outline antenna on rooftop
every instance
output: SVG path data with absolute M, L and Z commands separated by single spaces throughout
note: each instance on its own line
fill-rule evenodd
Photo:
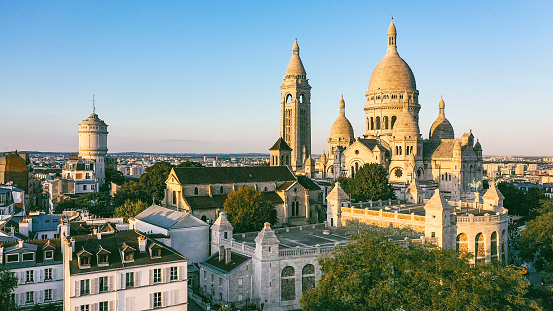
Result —
M 93 104 L 93 114 L 95 114 L 95 96 L 93 93 L 93 100 L 92 98 Z

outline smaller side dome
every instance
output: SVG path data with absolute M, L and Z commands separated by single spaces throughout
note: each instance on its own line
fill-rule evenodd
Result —
M 332 126 L 330 134 L 330 139 L 340 139 L 344 140 L 349 139 L 350 142 L 354 140 L 354 133 L 353 128 L 349 120 L 345 116 L 345 102 L 342 95 L 340 102 L 340 112 L 339 116 L 336 120 Z
M 454 139 L 454 131 L 452 126 L 445 116 L 445 103 L 442 97 L 439 103 L 439 115 L 432 125 L 430 130 L 429 137 L 432 140 L 450 139 Z
M 408 111 L 407 107 L 404 107 L 403 112 L 399 115 L 394 127 L 393 134 L 402 137 L 408 137 L 417 138 L 419 135 L 419 129 L 418 124 L 414 117 Z

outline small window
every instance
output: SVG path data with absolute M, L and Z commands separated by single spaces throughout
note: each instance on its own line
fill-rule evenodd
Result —
M 238 286 L 243 286 L 243 280 L 244 279 L 240 278 L 238 280 Z
M 24 253 L 23 256 L 23 261 L 33 261 L 34 259 L 34 253 Z
M 19 254 L 9 254 L 6 256 L 6 260 L 8 263 L 17 262 L 19 261 Z
M 54 279 L 52 277 L 52 268 L 48 268 L 44 270 L 44 280 L 50 280 Z
M 431 237 L 434 238 L 436 237 L 436 232 L 431 232 Z
M 103 276 L 105 277 L 99 277 L 99 291 L 100 293 L 109 291 L 108 290 L 108 280 L 107 276 Z
M 99 306 L 98 311 L 108 311 L 108 301 L 102 301 L 104 302 L 99 302 L 98 306 L 98 308 Z
M 87 189 L 87 185 L 83 185 L 83 191 L 86 191 Z
M 52 299 L 52 289 L 45 289 L 44 292 L 44 301 L 51 301 Z
M 90 292 L 89 283 L 90 285 L 89 279 L 85 279 L 80 281 L 80 295 L 88 295 Z
M 198 195 L 199 191 L 197 187 L 195 187 L 194 190 L 194 195 Z
M 128 272 L 127 274 L 126 272 L 125 282 L 126 288 L 131 288 L 135 286 L 134 279 L 134 272 Z
M 130 251 L 131 252 L 126 252 L 125 255 L 125 261 L 133 261 L 134 259 L 134 252 Z
M 220 186 L 220 194 L 223 194 L 224 190 L 223 186 Z
M 178 279 L 178 267 L 170 267 L 170 281 L 177 281 Z
M 162 279 L 161 274 L 161 269 L 154 269 L 153 272 L 153 283 L 161 283 Z
M 33 270 L 29 270 L 27 271 L 26 272 L 26 283 L 29 283 L 34 282 L 34 272 Z
M 34 292 L 32 291 L 28 291 L 30 292 L 26 292 L 26 302 L 24 303 L 29 304 L 33 304 L 34 302 Z
M 90 305 L 81 305 L 80 307 L 80 311 L 90 311 L 89 306 Z

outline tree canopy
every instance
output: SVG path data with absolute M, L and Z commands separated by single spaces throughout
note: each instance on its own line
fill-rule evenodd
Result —
M 133 217 L 137 215 L 143 211 L 148 208 L 148 204 L 141 201 L 141 200 L 136 201 L 127 200 L 123 205 L 119 206 L 115 209 L 115 217 L 123 217 L 125 222 L 131 217 Z
M 353 178 L 341 177 L 337 178 L 334 182 L 340 182 L 341 186 L 348 195 L 352 201 L 356 202 L 360 201 L 379 200 L 386 200 L 395 198 L 394 192 L 388 181 L 386 169 L 381 165 L 377 163 L 372 163 L 370 164 L 366 164 L 360 168 Z
M 427 245 L 412 244 L 408 246 L 403 246 L 369 231 L 364 231 L 354 236 L 346 247 L 336 249 L 332 256 L 321 257 L 319 261 L 323 275 L 315 288 L 304 292 L 300 302 L 304 311 L 334 310 L 450 310 L 542 310 L 537 302 L 525 296 L 529 289 L 529 283 L 514 269 L 493 264 L 472 266 L 468 262 L 468 255 L 459 256 L 456 252 Z
M 13 290 L 17 287 L 18 282 L 18 278 L 12 271 L 8 270 L 0 270 L 0 311 L 9 311 L 18 310 L 14 300 L 12 298 L 12 294 Z
M 275 207 L 271 202 L 267 201 L 262 193 L 254 189 L 244 186 L 230 193 L 224 203 L 224 208 L 228 218 L 234 228 L 234 232 L 247 232 L 258 231 L 262 229 L 266 221 L 274 225 L 277 220 L 277 213 Z
M 522 230 L 519 243 L 520 243 L 520 256 L 524 259 L 530 262 L 533 262 L 536 269 L 550 273 L 553 273 L 553 201 L 549 200 L 543 200 L 541 203 L 541 208 L 538 216 L 534 219 L 529 221 L 525 230 Z
M 511 183 L 505 182 L 498 183 L 498 188 L 504 196 L 505 198 L 503 203 L 504 207 L 508 209 L 510 215 L 525 216 L 535 217 L 536 215 L 535 211 L 539 209 L 540 201 L 546 198 L 543 190 L 536 188 L 531 188 L 526 191 L 518 188 Z

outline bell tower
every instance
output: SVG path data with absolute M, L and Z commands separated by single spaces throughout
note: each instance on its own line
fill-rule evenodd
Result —
M 299 55 L 299 47 L 296 39 L 293 48 L 293 53 L 284 77 L 281 87 L 281 112 L 280 135 L 292 150 L 290 163 L 292 171 L 296 171 L 304 169 L 306 160 L 311 156 L 311 137 L 310 114 L 310 108 L 311 88 L 306 77 L 306 72 Z

